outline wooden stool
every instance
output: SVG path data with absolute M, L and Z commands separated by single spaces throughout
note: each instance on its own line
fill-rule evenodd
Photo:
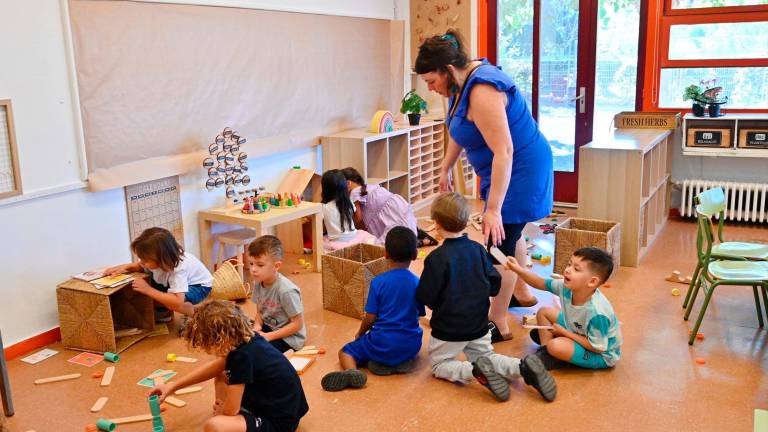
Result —
M 248 265 L 247 260 L 247 248 L 250 243 L 256 239 L 256 231 L 249 229 L 237 229 L 239 230 L 228 231 L 217 235 L 218 240 L 218 251 L 216 267 L 218 267 L 223 261 L 224 247 L 228 245 L 236 247 L 236 255 L 243 265 L 238 267 L 241 279 L 245 281 L 243 269 Z

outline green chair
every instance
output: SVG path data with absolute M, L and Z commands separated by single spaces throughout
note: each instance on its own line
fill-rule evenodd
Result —
M 718 222 L 717 227 L 717 241 L 712 247 L 711 259 L 726 260 L 731 259 L 742 260 L 746 259 L 751 260 L 768 260 L 768 244 L 753 243 L 747 242 L 725 242 L 723 238 L 723 231 L 726 205 L 725 196 L 723 189 L 718 187 L 700 193 L 695 198 L 697 205 L 697 212 L 700 208 L 704 214 L 708 214 L 710 226 L 712 228 L 712 216 L 717 215 Z M 694 272 L 684 301 L 682 307 L 687 308 L 695 284 L 700 274 L 702 267 L 702 258 L 699 254 L 696 268 Z
M 752 286 L 753 290 L 759 325 L 762 329 L 764 322 L 757 288 L 761 288 L 767 317 L 768 315 L 768 261 L 752 261 L 742 258 L 731 256 L 724 259 L 713 256 L 714 242 L 713 226 L 711 222 L 712 214 L 705 204 L 699 204 L 696 208 L 698 223 L 697 235 L 698 275 L 694 275 L 693 289 L 687 302 L 686 312 L 683 319 L 688 320 L 699 289 L 703 288 L 705 296 L 700 312 L 689 339 L 689 346 L 693 344 L 707 308 L 716 287 L 723 285 L 740 286 Z

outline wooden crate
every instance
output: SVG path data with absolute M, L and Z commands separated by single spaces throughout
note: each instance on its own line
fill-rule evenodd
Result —
M 740 128 L 739 131 L 738 148 L 747 148 L 768 149 L 768 129 L 754 129 Z
M 614 126 L 617 128 L 648 129 L 675 129 L 679 127 L 681 123 L 681 114 L 678 112 L 619 112 L 614 117 Z
M 110 352 L 119 353 L 145 337 L 147 333 L 116 339 L 114 327 L 137 328 L 150 331 L 154 329 L 154 311 L 153 302 L 150 297 L 134 292 L 129 284 L 114 288 L 97 289 L 90 283 L 75 279 L 71 279 L 57 286 L 57 299 L 62 340 L 63 346 L 70 349 L 97 352 Z M 144 274 L 136 274 L 135 278 L 145 276 Z
M 569 218 L 555 228 L 555 247 L 554 272 L 562 274 L 572 255 L 578 249 L 591 246 L 600 248 L 607 251 L 613 258 L 614 268 L 619 268 L 621 255 L 620 251 L 621 241 L 620 223 L 616 222 L 593 219 Z
M 731 129 L 727 128 L 709 127 L 704 128 L 700 127 L 690 127 L 687 132 L 686 141 L 686 147 L 728 148 L 732 147 L 731 134 Z
M 325 309 L 358 319 L 362 319 L 365 313 L 364 309 L 371 281 L 374 277 L 388 270 L 388 263 L 385 257 L 385 251 L 383 247 L 365 244 L 358 244 L 329 253 L 322 256 L 323 305 Z

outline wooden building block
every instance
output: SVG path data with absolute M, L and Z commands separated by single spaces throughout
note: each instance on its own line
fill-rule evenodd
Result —
M 108 386 L 110 385 L 114 375 L 115 370 L 115 366 L 110 366 L 106 368 L 100 385 L 103 386 Z
M 38 379 L 33 382 L 36 384 L 43 384 L 75 379 L 79 378 L 81 375 L 80 373 L 71 374 L 51 377 L 46 378 Z
M 197 392 L 203 390 L 202 386 L 190 386 L 192 387 L 187 387 L 176 391 L 174 394 L 177 395 L 182 395 Z
M 187 403 L 184 401 L 179 399 L 172 396 L 168 396 L 165 398 L 165 402 L 172 406 L 180 408 L 180 407 L 184 407 Z
M 94 404 L 91 408 L 90 411 L 94 413 L 99 412 L 105 405 L 108 400 L 108 397 L 100 397 Z
M 116 424 L 124 424 L 148 421 L 152 420 L 153 416 L 150 414 L 144 414 L 142 415 L 138 415 L 126 417 L 117 418 L 110 420 Z

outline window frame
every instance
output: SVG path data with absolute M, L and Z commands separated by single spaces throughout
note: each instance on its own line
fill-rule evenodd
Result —
M 656 64 L 653 69 L 652 98 L 652 109 L 660 111 L 690 111 L 690 108 L 682 107 L 675 108 L 659 107 L 661 96 L 660 78 L 662 69 L 689 68 L 736 67 L 768 67 L 768 58 L 764 58 L 673 60 L 669 59 L 670 32 L 673 25 L 685 25 L 727 23 L 758 22 L 768 21 L 768 5 L 732 6 L 685 9 L 672 9 L 671 4 L 672 0 L 663 0 L 663 5 L 654 30 L 650 25 L 648 30 L 658 32 L 658 40 L 655 48 L 656 54 Z M 768 108 L 727 108 L 731 112 L 747 112 L 764 113 L 768 112 Z

